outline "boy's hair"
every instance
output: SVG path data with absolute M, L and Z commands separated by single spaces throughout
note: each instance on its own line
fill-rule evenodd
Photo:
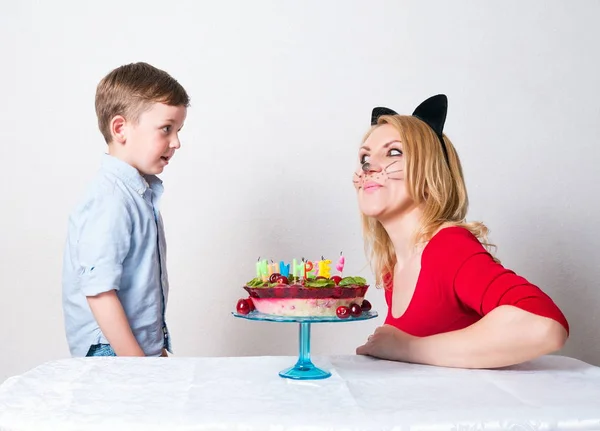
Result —
M 468 197 L 460 159 L 450 139 L 444 134 L 443 138 L 448 154 L 448 161 L 446 161 L 439 139 L 431 127 L 414 116 L 392 115 L 381 115 L 376 124 L 367 133 L 362 142 L 378 127 L 384 124 L 392 125 L 400 133 L 405 160 L 405 176 L 408 193 L 415 203 L 424 209 L 419 230 L 414 234 L 413 245 L 423 244 L 430 240 L 437 230 L 444 225 L 460 226 L 469 230 L 490 252 L 496 247 L 488 242 L 488 229 L 482 222 L 467 222 L 465 219 L 468 207 Z M 383 284 L 383 274 L 392 273 L 395 264 L 395 250 L 387 232 L 379 221 L 363 214 L 362 221 L 366 251 L 375 274 L 377 286 Z
M 95 101 L 95 106 L 99 128 L 107 143 L 111 143 L 112 137 L 110 127 L 111 120 L 117 115 L 121 115 L 129 121 L 137 122 L 141 113 L 147 109 L 154 103 L 161 103 L 173 106 L 189 106 L 190 100 L 184 88 L 171 76 L 166 72 L 144 62 L 139 62 L 121 66 L 113 70 L 104 77 L 97 86 Z

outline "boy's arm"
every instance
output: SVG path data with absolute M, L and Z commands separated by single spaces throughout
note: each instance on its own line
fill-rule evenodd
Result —
M 132 230 L 132 218 L 125 201 L 115 196 L 98 196 L 87 208 L 85 222 L 82 226 L 77 247 L 78 260 L 81 266 L 80 285 L 82 292 L 86 297 L 91 310 L 102 332 L 118 356 L 145 356 L 133 334 L 125 311 L 117 295 L 117 291 L 121 288 L 121 278 L 123 270 L 123 263 L 130 251 Z
M 127 318 L 121 303 L 118 298 L 115 289 L 110 291 L 101 293 L 95 296 L 88 296 L 87 299 L 93 314 L 101 329 L 115 353 L 119 356 L 146 356 L 140 347 L 132 332 Z

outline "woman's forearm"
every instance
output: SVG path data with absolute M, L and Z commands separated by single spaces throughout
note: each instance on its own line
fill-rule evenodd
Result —
M 517 364 L 560 349 L 568 337 L 566 330 L 556 321 L 530 313 L 513 306 L 502 306 L 493 310 L 476 323 L 464 329 L 421 338 L 415 338 L 410 344 L 407 354 L 410 362 L 452 367 L 471 368 L 494 368 Z
M 121 303 L 115 291 L 111 290 L 92 297 L 87 297 L 92 312 L 102 332 L 107 339 L 117 356 L 146 356 L 134 336 Z

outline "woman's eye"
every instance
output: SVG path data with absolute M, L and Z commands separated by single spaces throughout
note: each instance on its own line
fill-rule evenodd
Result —
M 403 154 L 401 150 L 392 148 L 392 149 L 389 150 L 388 155 L 389 156 L 395 157 L 396 156 L 402 156 Z
M 364 154 L 360 156 L 360 163 L 363 164 L 367 163 L 369 160 L 369 156 L 366 154 Z

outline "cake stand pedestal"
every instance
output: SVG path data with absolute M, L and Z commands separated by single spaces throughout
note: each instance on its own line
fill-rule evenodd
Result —
M 342 319 L 336 316 L 330 317 L 305 317 L 277 316 L 264 314 L 256 311 L 253 311 L 248 314 L 241 314 L 236 312 L 232 312 L 233 316 L 249 320 L 260 321 L 265 321 L 285 323 L 299 323 L 299 355 L 296 364 L 279 372 L 280 377 L 298 380 L 309 380 L 324 379 L 330 377 L 331 373 L 314 365 L 310 357 L 310 348 L 311 324 L 316 323 L 335 323 L 354 322 L 372 319 L 379 315 L 376 311 L 363 312 L 361 316 Z

